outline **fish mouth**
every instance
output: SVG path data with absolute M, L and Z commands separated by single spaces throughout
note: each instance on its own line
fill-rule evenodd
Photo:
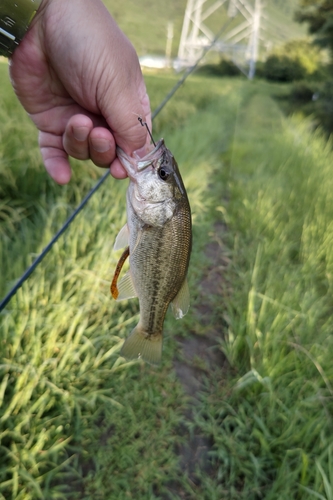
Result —
M 153 161 L 157 159 L 161 156 L 160 151 L 161 148 L 165 147 L 164 143 L 164 139 L 160 139 L 157 143 L 155 147 L 146 155 L 144 157 L 140 158 L 137 164 L 137 167 L 138 171 L 141 171 L 148 167 Z
M 117 155 L 121 163 L 125 169 L 129 177 L 131 178 L 135 177 L 135 174 L 144 170 L 152 164 L 152 162 L 160 158 L 162 153 L 161 149 L 162 150 L 166 148 L 165 145 L 163 137 L 157 143 L 152 150 L 147 153 L 144 157 L 139 157 L 134 151 L 133 156 L 127 155 L 118 145 L 117 150 Z

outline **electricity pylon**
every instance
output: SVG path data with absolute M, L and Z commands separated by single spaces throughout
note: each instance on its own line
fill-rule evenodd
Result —
M 240 19 L 239 24 L 222 36 L 218 43 L 215 44 L 215 50 L 226 53 L 242 71 L 246 73 L 249 78 L 253 78 L 255 71 L 255 66 L 258 56 L 258 48 L 260 36 L 261 4 L 261 0 L 254 0 L 254 5 L 248 0 L 217 0 L 204 8 L 208 0 L 188 0 L 184 18 L 178 54 L 179 61 L 185 66 L 193 65 L 198 58 L 202 55 L 204 49 L 211 44 L 215 36 L 205 23 L 207 19 L 222 7 L 226 10 L 226 14 L 230 18 L 236 17 Z M 246 72 L 239 61 L 241 55 L 249 69 Z
M 248 46 L 249 56 L 249 73 L 248 75 L 249 79 L 253 79 L 255 72 L 255 68 L 256 62 L 258 58 L 258 47 L 260 32 L 261 7 L 260 0 L 255 0 L 255 8 L 253 14 L 252 32 L 250 38 Z

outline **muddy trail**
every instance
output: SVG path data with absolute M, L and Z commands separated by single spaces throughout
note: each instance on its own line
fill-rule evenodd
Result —
M 217 381 L 225 379 L 230 369 L 228 362 L 221 349 L 221 343 L 226 327 L 222 317 L 223 303 L 227 299 L 228 291 L 228 284 L 225 278 L 225 272 L 230 262 L 227 249 L 222 242 L 226 233 L 226 226 L 220 222 L 213 225 L 211 232 L 211 239 L 205 248 L 203 257 L 207 262 L 204 273 L 199 285 L 199 292 L 196 303 L 191 311 L 195 318 L 193 324 L 197 326 L 184 337 L 180 336 L 176 337 L 179 348 L 173 362 L 173 368 L 187 398 L 187 404 L 183 417 L 183 425 L 174 431 L 182 438 L 174 451 L 178 455 L 181 480 L 174 480 L 166 485 L 169 494 L 155 492 L 160 500 L 169 500 L 171 495 L 182 500 L 192 500 L 199 497 L 184 490 L 184 480 L 189 484 L 191 489 L 200 491 L 200 478 L 198 472 L 214 477 L 216 472 L 212 463 L 210 455 L 214 445 L 213 441 L 200 430 L 194 423 L 196 410 L 202 403 L 201 398 L 202 394 L 207 394 Z M 96 469 L 93 454 L 88 457 L 79 457 L 80 467 L 82 477 L 86 478 L 95 473 Z M 113 423 L 100 435 L 99 442 L 101 447 L 109 447 L 108 443 L 115 431 L 115 427 Z M 87 498 L 85 483 L 73 481 L 70 488 L 77 493 L 79 498 Z M 104 416 L 97 423 L 97 427 L 103 426 Z M 105 498 L 102 494 L 98 498 Z
M 178 378 L 189 401 L 184 417 L 186 422 L 181 430 L 181 434 L 187 436 L 186 445 L 179 445 L 176 452 L 179 457 L 181 470 L 193 487 L 200 486 L 200 480 L 196 472 L 198 470 L 203 471 L 210 475 L 214 475 L 214 469 L 211 462 L 210 455 L 213 445 L 212 440 L 202 434 L 200 430 L 194 426 L 193 430 L 195 407 L 200 403 L 200 394 L 212 386 L 214 380 L 219 379 L 230 370 L 228 362 L 220 347 L 220 342 L 223 337 L 226 326 L 218 312 L 218 307 L 226 294 L 225 271 L 229 264 L 229 259 L 223 243 L 223 237 L 227 228 L 221 223 L 216 223 L 213 228 L 212 240 L 207 244 L 204 254 L 209 263 L 205 271 L 205 276 L 200 285 L 198 305 L 195 306 L 194 313 L 201 333 L 193 331 L 190 336 L 177 338 L 180 348 L 180 352 L 174 360 L 174 368 Z M 172 493 L 186 500 L 191 498 L 180 485 L 173 483 L 168 486 Z

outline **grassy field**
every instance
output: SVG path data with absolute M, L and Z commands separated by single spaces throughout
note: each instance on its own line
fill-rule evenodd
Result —
M 122 342 L 137 320 L 137 301 L 117 304 L 110 299 L 109 284 L 118 256 L 112 252 L 113 240 L 125 220 L 125 182 L 119 183 L 110 178 L 20 291 L 1 316 L 1 341 L 0 491 L 4 498 L 127 498 L 130 494 L 138 498 L 152 498 L 165 490 L 169 482 L 180 477 L 174 445 L 182 440 L 181 424 L 186 400 L 172 368 L 172 360 L 177 346 L 171 332 L 187 330 L 189 319 L 177 324 L 168 317 L 163 365 L 160 370 L 118 359 L 118 353 Z M 3 101 L 1 107 L 3 115 L 1 135 L 1 197 L 3 204 L 1 215 L 1 285 L 3 294 L 46 243 L 97 177 L 97 170 L 88 165 L 78 167 L 74 161 L 75 177 L 69 186 L 61 188 L 48 179 L 41 164 L 36 145 L 36 132 L 16 103 L 6 80 L 6 67 L 2 66 Z M 228 87 L 221 89 L 219 82 L 213 84 L 210 95 L 206 95 L 206 81 L 198 80 L 188 84 L 179 96 L 166 110 L 171 119 L 167 120 L 162 114 L 156 122 L 156 137 L 170 120 L 166 139 L 181 165 L 192 202 L 196 246 L 193 254 L 191 278 L 193 287 L 203 269 L 200 253 L 208 238 L 209 225 L 205 197 L 223 126 L 218 114 L 208 109 L 214 98 L 227 93 Z M 154 106 L 174 83 L 174 79 L 148 79 Z M 212 128 L 212 133 L 202 137 L 202 127 Z M 197 145 L 188 151 L 186 144 L 195 140 Z
M 168 316 L 166 323 L 163 363 L 158 369 L 117 357 L 123 340 L 139 318 L 136 300 L 116 304 L 110 297 L 109 284 L 118 256 L 112 250 L 114 239 L 125 220 L 125 182 L 108 179 L 0 316 L 0 498 L 8 500 L 63 499 L 76 500 L 174 499 L 209 500 L 238 499 L 333 499 L 332 398 L 333 394 L 332 335 L 332 243 L 333 239 L 332 158 L 331 145 L 326 143 L 319 132 L 311 133 L 311 123 L 298 117 L 285 118 L 272 98 L 281 88 L 258 81 L 206 79 L 193 76 L 158 117 L 154 125 L 155 138 L 163 135 L 180 165 L 193 210 L 194 246 L 190 269 L 190 283 L 193 304 L 189 315 L 179 322 Z M 67 187 L 56 186 L 46 175 L 40 161 L 35 131 L 11 93 L 5 65 L 1 65 L 0 142 L 0 290 L 2 296 L 48 241 L 102 172 L 88 163 L 73 162 L 75 176 Z M 195 361 L 203 381 L 193 406 L 175 367 L 175 360 L 182 360 L 182 339 L 202 339 L 213 325 L 216 344 L 227 359 L 230 368 L 200 365 L 200 358 Z M 209 325 L 200 321 L 199 309 L 210 290 L 202 286 L 213 264 L 205 249 L 213 240 L 230 264 L 223 272 L 223 292 L 209 298 L 215 306 Z M 179 451 L 196 434 L 210 443 L 204 466 L 188 472 Z M 151 76 L 146 78 L 154 109 L 176 80 L 171 76 Z M 222 272 L 216 265 L 216 278 Z
M 269 95 L 273 90 L 259 83 L 252 89 L 247 85 L 237 122 L 233 144 L 225 156 L 229 202 L 222 202 L 219 208 L 229 229 L 229 246 L 233 249 L 229 278 L 232 299 L 222 307 L 221 317 L 228 325 L 228 332 L 222 347 L 237 375 L 232 387 L 222 379 L 218 380 L 214 388 L 202 396 L 205 409 L 198 417 L 201 428 L 212 437 L 215 444 L 212 456 L 219 480 L 221 498 L 263 498 L 267 499 L 310 498 L 331 499 L 333 494 L 332 455 L 332 389 L 333 375 L 331 359 L 332 347 L 332 222 L 333 212 L 331 167 L 332 151 L 319 132 L 312 134 L 310 121 L 302 121 L 299 117 L 285 118 Z

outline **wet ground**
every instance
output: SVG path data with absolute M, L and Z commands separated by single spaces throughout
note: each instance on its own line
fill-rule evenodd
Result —
M 221 371 L 227 371 L 229 368 L 227 360 L 222 351 L 220 344 L 224 334 L 225 325 L 220 314 L 216 311 L 223 309 L 223 298 L 225 294 L 226 285 L 224 273 L 229 263 L 222 241 L 225 228 L 222 223 L 215 224 L 211 242 L 205 248 L 205 256 L 209 261 L 204 278 L 201 282 L 199 300 L 194 312 L 197 317 L 200 334 L 194 332 L 190 337 L 177 339 L 180 346 L 180 353 L 174 361 L 174 367 L 179 380 L 189 398 L 189 404 L 185 414 L 188 425 L 184 427 L 184 432 L 189 436 L 185 445 L 180 445 L 177 451 L 179 455 L 182 470 L 188 477 L 190 482 L 194 485 L 198 484 L 198 478 L 195 471 L 199 469 L 208 473 L 214 473 L 211 463 L 209 453 L 213 445 L 212 441 L 207 437 L 202 435 L 199 429 L 189 432 L 189 427 L 193 427 L 193 410 L 198 403 L 202 391 L 206 391 L 210 384 L 209 381 L 216 376 L 217 370 L 221 378 Z M 182 498 L 188 498 L 185 492 L 179 491 L 176 485 L 170 485 L 170 490 Z

